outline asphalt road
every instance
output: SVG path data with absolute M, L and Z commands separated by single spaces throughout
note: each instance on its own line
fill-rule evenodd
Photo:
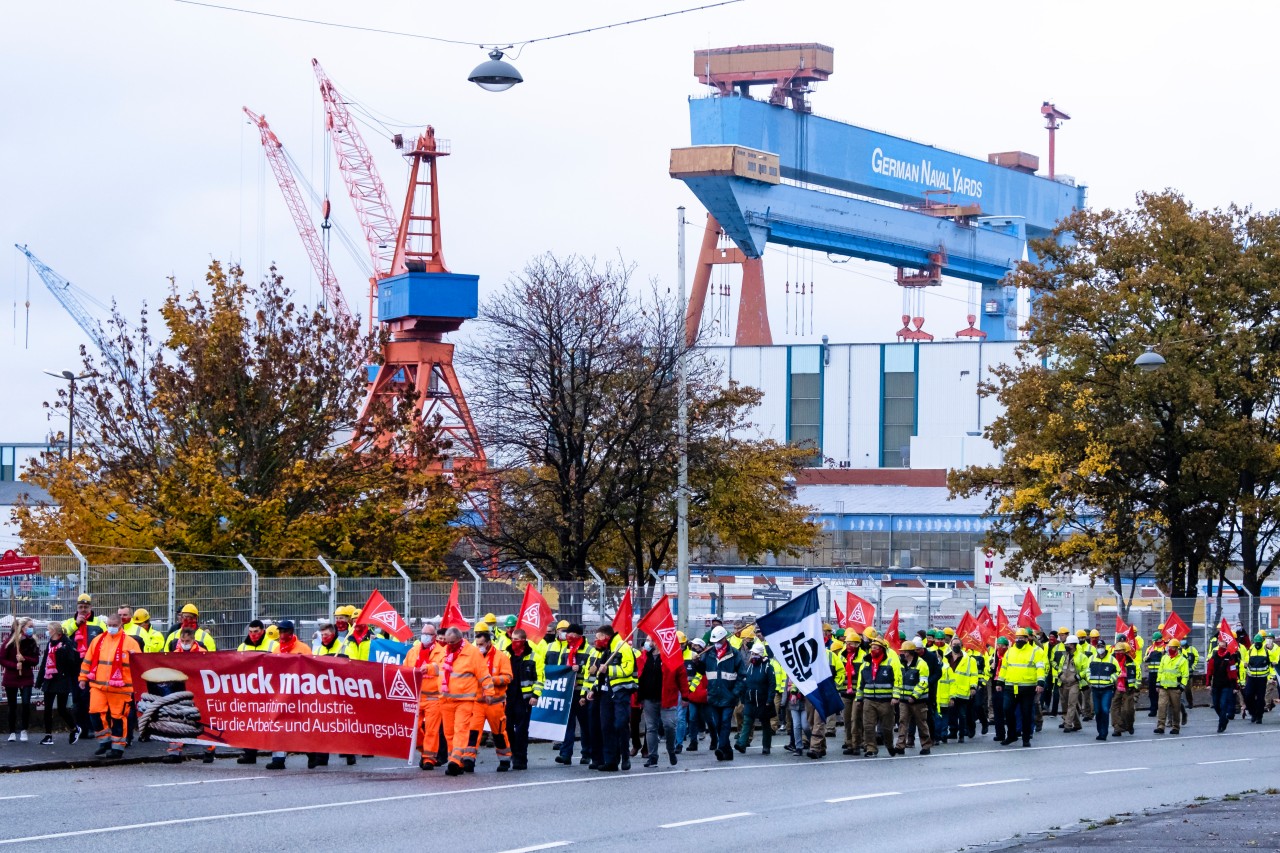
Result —
M 391 759 L 363 759 L 355 769 L 334 763 L 324 770 L 308 771 L 298 757 L 290 757 L 290 770 L 274 773 L 222 759 L 214 764 L 140 765 L 8 774 L 0 788 L 0 849 L 202 849 L 221 851 L 292 849 L 305 845 L 373 846 L 386 851 L 415 850 L 444 841 L 470 851 L 529 851 L 545 849 L 736 850 L 818 849 L 840 844 L 901 852 L 955 850 L 1098 821 L 1119 814 L 1267 787 L 1280 751 L 1280 714 L 1269 714 L 1261 727 L 1234 721 L 1226 734 L 1216 735 L 1211 711 L 1198 707 L 1180 736 L 1150 734 L 1149 717 L 1138 716 L 1139 736 L 1097 743 L 1088 731 L 1069 735 L 1046 729 L 1030 748 L 1002 747 L 983 737 L 975 743 L 938 747 L 932 756 L 865 759 L 834 755 L 815 761 L 781 752 L 761 757 L 756 746 L 730 764 L 718 763 L 706 749 L 680 756 L 679 766 L 643 769 L 638 759 L 629 773 L 606 774 L 553 764 L 548 745 L 535 745 L 529 772 L 496 774 L 493 753 L 484 754 L 476 773 L 455 779 L 419 771 Z

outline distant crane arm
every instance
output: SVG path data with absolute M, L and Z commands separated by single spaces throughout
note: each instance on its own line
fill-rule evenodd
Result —
M 49 267 L 31 252 L 26 246 L 14 244 L 16 248 L 24 254 L 48 289 L 77 324 L 86 334 L 106 359 L 120 371 L 124 371 L 126 362 L 121 351 L 106 336 L 99 322 L 93 317 L 76 296 L 70 282 Z

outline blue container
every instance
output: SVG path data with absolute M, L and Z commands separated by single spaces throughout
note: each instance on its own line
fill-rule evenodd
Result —
M 379 320 L 383 322 L 416 317 L 450 318 L 462 320 L 475 318 L 478 314 L 478 275 L 425 272 L 410 272 L 401 275 L 387 278 L 379 282 Z

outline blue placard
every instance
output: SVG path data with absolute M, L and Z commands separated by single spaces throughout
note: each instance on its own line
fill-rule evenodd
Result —
M 370 642 L 369 662 L 398 665 L 402 664 L 411 648 L 411 644 L 399 642 L 387 639 L 375 639 Z
M 553 741 L 563 740 L 575 696 L 574 689 L 576 674 L 569 666 L 548 666 L 545 671 L 542 693 L 532 710 L 528 736 Z

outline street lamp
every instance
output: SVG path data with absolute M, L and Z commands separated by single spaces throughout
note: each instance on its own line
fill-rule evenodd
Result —
M 469 81 L 475 83 L 486 91 L 497 92 L 504 91 L 523 81 L 523 77 L 515 67 L 503 59 L 505 53 L 500 49 L 494 48 L 489 51 L 489 60 L 483 62 L 474 69 L 468 77 Z
M 1133 364 L 1141 370 L 1145 372 L 1150 372 L 1160 369 L 1166 364 L 1166 360 L 1155 350 L 1154 346 L 1146 346 L 1145 351 L 1134 360 Z
M 56 378 L 68 380 L 70 386 L 69 395 L 68 413 L 69 421 L 67 443 L 67 458 L 69 462 L 73 457 L 74 443 L 74 406 L 75 382 L 96 375 L 91 372 L 79 375 L 67 370 L 58 372 L 44 371 L 45 374 Z

